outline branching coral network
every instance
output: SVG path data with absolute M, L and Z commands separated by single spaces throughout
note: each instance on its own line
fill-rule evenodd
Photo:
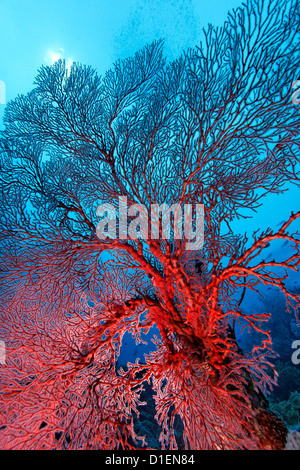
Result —
M 163 56 L 163 42 L 154 42 L 124 61 L 119 61 L 101 79 L 93 68 L 74 63 L 70 71 L 63 60 L 39 70 L 33 90 L 7 104 L 0 143 L 1 161 L 1 318 L 0 337 L 6 344 L 6 361 L 1 366 L 1 388 L 0 447 L 4 449 L 130 449 L 151 447 L 148 436 L 137 433 L 137 423 L 147 402 L 144 391 L 148 383 L 155 403 L 154 421 L 159 429 L 158 442 L 161 449 L 274 449 L 284 447 L 285 432 L 283 424 L 265 408 L 264 394 L 276 384 L 277 373 L 273 364 L 272 338 L 266 325 L 271 313 L 245 313 L 241 299 L 245 291 L 258 292 L 260 285 L 272 285 L 285 294 L 287 307 L 297 315 L 300 294 L 289 291 L 286 281 L 290 271 L 299 271 L 299 212 L 288 215 L 279 229 L 243 235 L 233 233 L 230 222 L 259 207 L 265 194 L 280 194 L 288 184 L 299 185 L 299 139 L 300 107 L 292 101 L 291 85 L 299 75 L 299 0 L 264 2 L 251 0 L 230 14 L 222 28 L 207 27 L 202 43 L 168 64 Z M 119 197 L 126 197 L 129 204 L 140 204 L 149 209 L 152 204 L 202 204 L 204 208 L 204 246 L 198 250 L 185 250 L 185 240 L 157 238 L 137 238 L 98 238 L 96 208 L 103 203 L 117 208 Z M 121 365 L 120 352 L 124 335 L 130 333 L 138 344 L 150 336 L 156 327 L 160 333 L 153 337 L 153 348 L 144 359 Z M 241 324 L 246 335 L 256 330 L 262 339 L 249 353 L 241 350 L 235 338 L 235 326 Z M 292 252 L 284 259 L 264 260 L 265 249 L 279 240 L 288 242 Z

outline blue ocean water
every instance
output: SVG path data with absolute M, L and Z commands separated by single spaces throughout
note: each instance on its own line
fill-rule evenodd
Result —
M 22 93 L 30 91 L 38 69 L 43 64 L 51 64 L 59 58 L 63 58 L 70 62 L 75 61 L 94 66 L 102 75 L 117 60 L 126 58 L 148 43 L 156 39 L 164 38 L 165 43 L 164 48 L 168 60 L 173 60 L 181 54 L 182 50 L 195 45 L 202 37 L 202 29 L 210 22 L 218 26 L 224 22 L 228 10 L 241 5 L 239 0 L 211 0 L 208 5 L 206 1 L 188 0 L 112 0 L 88 0 L 84 2 L 77 0 L 49 0 L 24 2 L 20 0 L 2 0 L 0 7 L 0 79 L 5 85 L 5 99 L 0 100 L 0 119 L 2 123 L 5 103 Z M 263 312 L 270 308 L 274 313 L 274 320 L 271 326 L 274 332 L 277 351 L 293 369 L 283 371 L 289 382 L 281 385 L 289 388 L 290 393 L 300 393 L 300 380 L 293 383 L 291 378 L 299 369 L 299 364 L 293 364 L 290 359 L 293 353 L 292 340 L 299 337 L 294 320 L 284 323 L 285 306 L 279 294 L 271 289 L 262 289 L 261 295 L 248 292 L 243 301 L 245 312 L 249 311 Z M 271 194 L 264 198 L 262 205 L 249 219 L 240 219 L 231 223 L 231 229 L 235 232 L 242 233 L 246 232 L 250 239 L 253 232 L 258 229 L 263 231 L 269 227 L 275 229 L 292 212 L 299 210 L 299 188 L 287 184 L 284 194 L 275 195 Z M 148 344 L 137 344 L 130 334 L 123 335 L 119 363 L 135 362 L 138 357 L 142 363 L 145 355 L 154 349 L 151 337 L 158 332 L 155 327 L 143 338 Z M 274 408 L 286 418 L 292 428 L 296 426 L 294 418 L 286 417 L 285 404 L 290 399 L 290 395 L 279 394 L 274 397 Z M 265 259 L 282 256 L 290 249 L 289 245 L 281 244 L 265 254 Z M 287 280 L 296 292 L 300 289 L 299 273 L 292 273 Z M 236 333 L 239 344 L 246 349 L 251 346 L 251 341 L 244 344 L 244 338 L 237 327 Z M 245 208 L 245 215 L 250 215 Z

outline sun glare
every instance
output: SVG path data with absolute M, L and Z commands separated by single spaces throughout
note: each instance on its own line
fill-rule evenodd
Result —
M 67 58 L 65 57 L 65 53 L 63 48 L 60 48 L 56 50 L 48 50 L 48 51 L 46 55 L 45 60 L 48 65 L 52 65 L 56 62 L 61 59 L 65 59 L 66 63 L 66 68 L 69 75 L 73 61 L 71 58 Z

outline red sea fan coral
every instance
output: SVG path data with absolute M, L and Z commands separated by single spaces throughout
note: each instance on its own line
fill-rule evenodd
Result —
M 244 292 L 258 292 L 260 285 L 272 286 L 284 293 L 288 309 L 296 315 L 300 296 L 286 286 L 287 273 L 299 270 L 299 213 L 291 214 L 279 229 L 244 236 L 233 233 L 231 222 L 244 215 L 244 209 L 256 210 L 265 194 L 280 194 L 288 182 L 299 186 L 299 139 L 300 107 L 291 102 L 291 84 L 299 74 L 299 4 L 298 0 L 251 1 L 230 14 L 223 28 L 207 28 L 204 42 L 169 64 L 163 58 L 161 41 L 145 47 L 133 57 L 117 63 L 101 80 L 93 69 L 75 63 L 69 71 L 63 61 L 39 70 L 34 91 L 7 104 L 4 130 L 1 135 L 1 272 L 1 316 L 0 339 L 5 342 L 6 360 L 1 366 L 1 391 L 0 444 L 2 449 L 129 449 L 150 447 L 150 437 L 143 433 L 143 412 L 154 399 L 153 423 L 161 449 L 283 449 L 286 427 L 267 409 L 264 394 L 276 384 L 277 375 L 273 363 L 272 338 L 266 326 L 270 314 L 243 311 Z M 154 204 L 195 208 L 196 204 L 204 210 L 204 243 L 188 250 L 185 239 L 176 236 L 176 222 L 167 237 L 162 229 L 151 239 L 152 224 L 141 220 Z M 145 352 L 145 359 L 123 365 L 121 352 L 125 336 L 130 334 L 137 343 L 148 341 L 156 327 L 153 350 Z M 241 351 L 236 338 L 236 326 L 241 324 L 245 333 L 255 331 L 260 340 L 251 351 Z M 265 249 L 280 240 L 288 242 L 292 251 L 283 259 L 264 259 Z M 131 209 L 122 220 L 118 208 L 125 197 Z M 199 222 L 192 210 L 190 231 Z M 97 223 L 103 228 L 103 238 L 96 236 Z M 105 203 L 105 214 L 95 209 Z M 170 218 L 178 222 L 176 210 Z

